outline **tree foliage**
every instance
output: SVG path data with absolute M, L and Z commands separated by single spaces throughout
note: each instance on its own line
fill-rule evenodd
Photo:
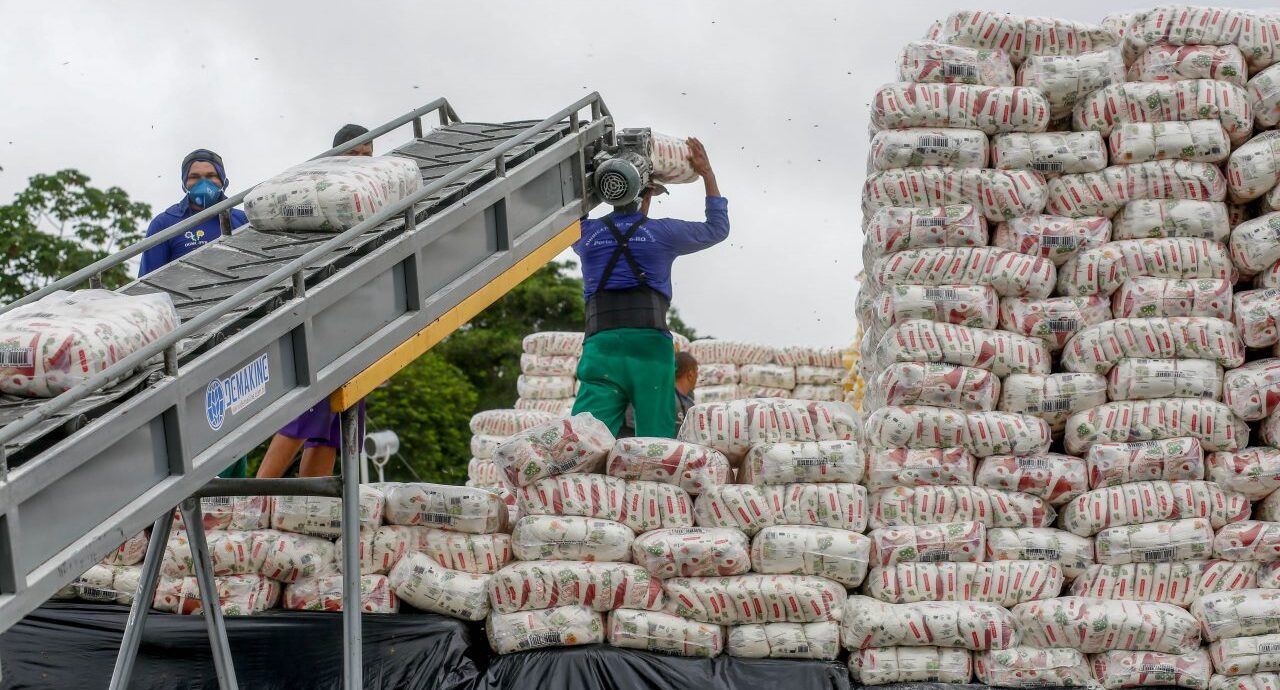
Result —
M 9 203 L 0 207 L 0 301 L 14 300 L 141 239 L 151 214 L 149 205 L 131 200 L 125 191 L 117 187 L 102 189 L 92 186 L 88 176 L 74 169 L 65 169 L 52 174 L 39 174 L 29 178 L 28 186 Z M 104 287 L 117 287 L 129 281 L 128 269 L 122 264 L 102 275 Z
M 373 391 L 367 398 L 368 430 L 392 429 L 400 438 L 400 456 L 413 470 L 412 474 L 399 462 L 393 460 L 386 466 L 386 479 L 393 481 L 411 481 L 418 477 L 427 482 L 461 484 L 467 479 L 467 461 L 470 456 L 470 437 L 469 420 L 476 410 L 476 390 L 460 370 L 436 353 L 428 352 L 391 378 L 386 385 Z

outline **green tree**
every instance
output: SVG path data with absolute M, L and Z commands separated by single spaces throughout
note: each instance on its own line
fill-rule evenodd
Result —
M 11 301 L 109 255 L 113 251 L 138 241 L 145 235 L 143 226 L 152 214 L 148 204 L 131 201 L 126 191 L 116 187 L 103 189 L 90 185 L 90 177 L 74 169 L 65 169 L 52 174 L 39 174 L 29 178 L 28 186 L 7 205 L 0 206 L 0 301 Z M 127 283 L 130 278 L 127 267 L 122 265 L 105 272 L 102 278 L 105 287 L 113 288 Z
M 400 441 L 399 457 L 414 469 L 412 473 L 399 461 L 393 460 L 386 466 L 386 478 L 391 481 L 415 481 L 415 474 L 423 481 L 461 485 L 467 478 L 467 461 L 470 456 L 470 437 L 469 420 L 476 410 L 476 391 L 462 371 L 434 352 L 428 352 L 391 378 L 386 385 L 373 391 L 367 398 L 369 430 L 390 429 L 396 432 Z

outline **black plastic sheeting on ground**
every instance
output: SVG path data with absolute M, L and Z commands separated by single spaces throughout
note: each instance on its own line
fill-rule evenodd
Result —
M 128 611 L 126 606 L 49 602 L 0 635 L 0 689 L 106 689 L 112 673 Z M 392 615 L 363 615 L 364 687 L 370 690 L 428 689 L 435 690 L 473 690 L 482 679 L 489 653 L 487 643 L 480 628 L 445 616 L 415 612 Z M 258 616 L 225 618 L 237 676 L 242 688 L 279 690 L 337 688 L 342 686 L 342 615 L 323 612 L 272 611 Z M 203 617 L 151 612 L 148 618 L 130 689 L 217 689 L 217 681 Z

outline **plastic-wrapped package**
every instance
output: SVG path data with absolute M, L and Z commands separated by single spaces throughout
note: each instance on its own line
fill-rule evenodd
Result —
M 1237 292 L 1234 297 L 1234 312 L 1232 317 L 1245 346 L 1256 348 L 1272 346 L 1280 342 L 1280 289 L 1271 288 Z
M 974 654 L 974 670 L 979 681 L 989 686 L 1008 688 L 1072 687 L 1085 687 L 1092 681 L 1086 657 L 1079 651 L 1066 647 L 1043 649 L 1023 645 L 1003 649 L 982 651 Z
M 1097 216 L 1114 216 L 1125 204 L 1138 200 L 1161 199 L 1184 199 L 1206 201 L 1224 201 L 1226 194 L 1225 177 L 1214 164 L 1177 160 L 1157 160 L 1126 165 L 1114 165 L 1094 173 L 1065 174 L 1048 181 L 1046 197 L 1046 213 L 1074 217 Z
M 921 284 L 931 286 L 954 285 L 983 285 L 992 287 L 1002 297 L 1027 297 L 1043 299 L 1051 294 L 1055 286 L 1056 272 L 1051 261 L 995 247 L 935 247 L 901 251 L 877 260 L 868 273 L 868 282 L 880 291 L 900 284 Z
M 1038 647 L 1069 646 L 1090 654 L 1113 650 L 1151 651 L 1177 654 L 1189 653 L 1200 647 L 1200 630 L 1196 619 L 1185 610 L 1173 605 L 1155 602 L 1102 600 L 1077 597 L 1064 597 L 1055 599 L 1022 603 L 1013 608 L 1013 617 L 1027 644 Z
M 528 486 L 518 488 L 517 501 L 521 515 L 569 515 L 598 518 L 620 522 L 626 519 L 626 496 L 627 482 L 615 477 L 590 474 L 568 474 L 545 478 Z
M 963 10 L 950 13 L 941 23 L 934 39 L 942 42 L 978 48 L 1006 47 L 1012 60 L 1016 65 L 1033 56 L 1076 55 L 1092 52 L 1118 45 L 1120 37 L 1111 30 L 1102 26 L 1054 18 L 1012 15 L 1002 12 L 975 10 Z
M 1249 96 L 1257 128 L 1270 128 L 1280 124 L 1280 69 L 1273 69 L 1269 67 L 1253 75 L 1247 84 L 1247 92 Z
M 707 386 L 695 388 L 694 393 L 695 404 L 699 405 L 709 403 L 726 402 L 738 399 L 738 386 L 734 384 L 723 385 Z
M 466 486 L 478 487 L 507 486 L 505 474 L 500 471 L 496 463 L 491 460 L 481 459 L 472 457 L 468 462 L 467 473 L 468 478 Z
M 1231 153 L 1231 145 L 1225 131 L 1217 120 L 1194 120 L 1187 122 L 1147 122 L 1127 123 L 1113 129 L 1109 137 L 1112 164 L 1130 164 L 1169 159 L 1218 164 L 1226 160 Z
M 1148 47 L 1138 59 L 1129 67 L 1128 80 L 1146 82 L 1169 81 L 1180 81 L 1192 79 L 1209 79 L 1225 81 L 1244 88 L 1249 73 L 1244 56 L 1236 45 L 1177 45 L 1166 43 L 1157 43 Z
M 910 249 L 951 246 L 962 247 L 982 247 L 988 245 L 988 225 L 985 217 L 971 203 L 933 207 L 899 207 L 891 206 L 879 208 L 870 216 L 863 229 L 863 250 L 864 266 L 870 266 L 881 256 Z
M 1014 72 L 1007 53 L 998 48 L 971 48 L 930 41 L 912 41 L 905 46 L 899 60 L 899 79 L 904 82 L 925 83 L 952 83 L 997 86 L 1012 86 L 1014 82 Z
M 1232 260 L 1244 277 L 1253 276 L 1267 269 L 1280 259 L 1280 212 L 1273 212 L 1237 225 L 1233 229 L 1229 243 Z
M 1269 447 L 1251 447 L 1235 451 L 1221 452 L 1210 454 L 1206 463 L 1209 479 L 1218 483 L 1226 489 L 1240 493 L 1252 500 L 1262 500 L 1280 488 L 1280 449 Z
M 1175 482 L 1159 481 L 1143 481 L 1096 489 L 1077 498 L 1063 507 L 1058 526 L 1081 536 L 1091 536 L 1109 527 L 1126 526 L 1182 518 L 1207 518 L 1215 529 L 1249 517 L 1251 505 L 1243 495 L 1223 490 L 1214 482 L 1188 480 Z
M 1228 189 L 1231 199 L 1239 204 L 1261 198 L 1280 182 L 1280 131 L 1266 131 L 1260 133 L 1232 152 L 1226 170 Z
M 180 319 L 167 293 L 128 296 L 105 290 L 92 289 L 73 292 L 56 291 L 34 302 L 16 308 L 0 316 L 0 392 L 23 397 L 53 397 L 83 382 L 176 329 Z
M 1210 359 L 1227 369 L 1241 366 L 1244 362 L 1244 347 L 1232 323 L 1221 319 L 1202 317 L 1163 317 L 1155 318 L 1117 319 L 1083 329 L 1069 342 L 1062 355 L 1062 367 L 1070 371 L 1107 374 L 1119 359 L 1133 357 L 1142 357 L 1156 359 Z
M 1272 561 L 1266 563 L 1246 562 L 1239 565 L 1252 565 L 1257 567 L 1256 579 L 1256 586 L 1270 589 L 1275 589 L 1280 588 L 1280 561 Z M 1250 583 L 1249 587 L 1255 586 Z
M 102 559 L 101 564 L 110 566 L 125 566 L 139 564 L 145 556 L 149 541 L 145 530 L 127 540 L 116 549 Z
M 696 383 L 697 387 L 714 386 L 732 384 L 736 385 L 739 379 L 737 366 L 732 364 L 712 363 L 700 363 L 698 370 L 698 377 Z
M 277 582 L 261 575 L 243 574 L 215 577 L 215 585 L 220 608 L 224 616 L 253 615 L 274 607 L 280 599 L 281 587 Z M 180 585 L 175 612 L 184 615 L 197 615 L 203 613 L 202 604 L 202 596 L 196 577 L 187 577 L 178 581 Z
M 752 343 L 738 341 L 714 339 L 701 339 L 692 342 L 689 347 L 689 351 L 699 362 L 724 363 L 734 364 L 740 366 L 751 364 L 767 364 L 773 359 L 775 351 L 773 347 Z
M 996 135 L 991 142 L 991 160 L 993 168 L 1005 170 L 1016 169 L 1030 169 L 1049 177 L 1060 174 L 1096 172 L 1106 168 L 1108 161 L 1107 146 L 1098 132 L 1051 132 L 1029 133 L 1017 132 Z
M 891 647 L 856 650 L 850 654 L 849 665 L 852 678 L 863 686 L 871 686 L 895 683 L 922 683 L 968 684 L 972 676 L 972 661 L 970 653 L 966 650 L 935 647 Z
M 1250 520 L 1228 524 L 1220 529 L 1213 540 L 1213 557 L 1231 561 L 1249 561 L 1268 562 L 1280 560 L 1280 523 Z
M 387 574 L 406 553 L 419 550 L 422 539 L 419 529 L 427 529 L 390 525 L 386 525 L 371 529 L 361 529 L 360 534 L 359 555 L 361 575 Z M 342 538 L 335 543 L 335 561 L 340 561 L 342 552 Z M 507 558 L 511 557 L 507 548 Z M 342 565 L 338 563 L 339 570 Z
M 509 527 L 508 511 L 502 498 L 492 492 L 482 489 L 423 483 L 390 484 L 385 489 L 385 517 L 388 524 L 405 525 L 420 525 L 478 534 L 506 531 Z
M 372 218 L 384 208 L 411 196 L 423 186 L 421 172 L 413 159 L 396 155 L 369 157 L 343 155 L 316 159 L 292 167 L 249 190 L 244 202 L 244 211 L 253 227 L 260 231 L 318 231 L 337 232 L 351 228 Z
M 131 606 L 140 587 L 143 569 L 141 565 L 123 566 L 117 565 L 111 567 L 113 574 L 112 588 L 115 592 L 115 603 Z
M 1216 400 L 1221 397 L 1223 382 L 1223 370 L 1215 361 L 1202 359 L 1169 359 L 1125 358 L 1118 361 L 1108 374 L 1107 394 L 1113 401 L 1170 398 L 1203 398 Z
M 206 530 L 259 530 L 270 528 L 272 497 L 264 496 L 218 496 L 201 498 L 202 521 Z M 185 529 L 180 511 L 174 510 L 174 530 Z
M 1143 481 L 1173 480 L 1199 480 L 1205 477 L 1205 465 L 1203 449 L 1198 439 L 1176 437 L 1166 439 L 1132 442 L 1094 443 L 1085 456 L 1091 489 L 1096 489 Z
M 964 412 L 938 407 L 915 406 L 911 407 L 886 407 L 875 411 L 867 419 L 865 432 L 869 446 L 885 448 L 945 447 L 961 447 L 979 458 L 1002 454 L 1026 455 L 1046 452 L 1053 439 L 1048 424 L 1038 417 L 1004 412 Z
M 1125 240 L 1112 242 L 1100 248 L 1082 252 L 1068 261 L 1058 273 L 1058 288 L 1060 292 L 1073 295 L 1105 294 L 1110 296 L 1128 280 L 1141 276 L 1171 279 L 1223 279 L 1232 284 L 1238 276 L 1225 245 L 1208 240 L 1187 238 L 1153 238 L 1144 240 Z
M 1002 377 L 1011 374 L 1050 374 L 1051 359 L 1048 347 L 1043 340 L 1000 331 L 945 324 L 916 319 L 895 325 L 882 337 L 875 350 L 872 364 L 877 370 L 897 362 L 940 362 L 984 369 Z
M 1107 382 L 1101 375 L 1085 373 L 1059 373 L 1043 375 L 1011 374 L 1005 380 L 999 407 L 1001 411 L 1038 416 L 1047 422 L 1052 431 L 1060 433 L 1071 415 L 1107 402 Z
M 1232 224 L 1229 220 L 1226 203 L 1185 199 L 1145 199 L 1128 202 L 1112 219 L 1112 240 L 1121 240 L 1166 237 L 1180 237 L 1205 239 L 1224 243 L 1229 236 Z
M 1125 63 L 1119 49 L 1107 49 L 1075 55 L 1056 55 L 1030 56 L 1020 67 L 1017 74 L 1017 85 L 1037 88 L 1044 93 L 1049 103 L 1051 119 L 1055 121 L 1069 120 L 1077 103 L 1096 90 L 1125 80 Z
M 334 543 L 322 538 L 286 532 L 271 532 L 254 532 L 254 558 L 262 558 L 259 572 L 273 580 L 290 583 L 303 579 L 333 573 L 338 569 L 337 559 L 338 554 Z
M 1107 14 L 1099 24 L 1102 28 L 1120 39 L 1126 65 L 1137 61 L 1148 46 L 1142 35 L 1146 15 L 1146 11 L 1125 11 Z
M 821 577 L 786 575 L 748 574 L 728 577 L 672 578 L 664 582 L 670 601 L 668 612 L 700 622 L 727 625 L 784 622 L 806 623 L 832 619 L 838 616 L 846 600 L 846 591 L 839 584 Z
M 281 604 L 284 609 L 323 611 L 341 611 L 343 604 L 343 577 L 339 575 L 329 575 L 301 580 L 284 588 Z M 364 613 L 397 613 L 399 609 L 399 602 L 387 576 L 379 574 L 365 574 L 360 577 L 360 606 Z
M 1209 690 L 1277 690 L 1280 686 L 1280 674 L 1270 673 L 1258 673 L 1249 675 L 1237 676 L 1212 675 L 1208 686 Z
M 863 189 L 863 213 L 868 216 L 883 207 L 934 207 L 973 203 L 988 220 L 997 221 L 1041 212 L 1048 201 L 1044 178 L 1035 171 L 940 167 L 917 167 L 872 172 L 866 177 Z
M 725 454 L 733 461 L 739 461 L 751 446 L 766 442 L 797 441 L 856 440 L 861 436 L 862 421 L 851 405 L 841 402 L 745 399 L 730 402 L 696 405 L 687 413 L 678 435 L 678 439 L 716 448 Z
M 1135 276 L 1127 279 L 1112 296 L 1112 311 L 1115 318 L 1190 317 L 1209 317 L 1229 320 L 1232 315 L 1232 283 L 1226 279 L 1205 278 L 1192 280 L 1173 279 L 1145 276 Z
M 490 645 L 497 655 L 550 647 L 596 644 L 605 641 L 605 626 L 602 614 L 586 606 L 561 606 L 554 608 L 505 614 L 493 613 L 487 618 L 485 626 Z
M 617 440 L 607 458 L 606 470 L 609 475 L 632 481 L 651 481 L 672 484 L 695 496 L 707 487 L 726 483 L 731 480 L 730 465 L 724 454 L 712 448 L 665 438 L 632 437 Z
M 1243 144 L 1252 134 L 1254 116 L 1248 96 L 1243 88 L 1230 82 L 1206 79 L 1194 79 L 1174 82 L 1119 82 L 1102 88 L 1079 100 L 1073 112 L 1073 130 L 1096 130 L 1108 135 L 1114 128 L 1130 122 L 1167 122 L 1212 119 L 1219 121 L 1233 145 Z
M 850 588 L 860 585 L 866 576 L 869 558 L 870 539 L 854 531 L 817 526 L 786 525 L 765 527 L 753 539 L 751 545 L 751 566 L 756 572 L 770 574 L 812 575 L 830 579 Z
M 835 660 L 840 650 L 840 628 L 835 622 L 818 621 L 810 623 L 776 623 L 737 625 L 729 628 L 726 651 L 730 656 L 742 658 L 766 658 Z
M 866 596 L 851 596 L 846 600 L 841 618 L 840 633 L 843 646 L 852 650 L 896 646 L 923 646 L 957 648 L 974 650 L 1001 649 L 1017 645 L 1020 638 L 1013 626 L 1012 617 L 1005 608 L 989 603 L 947 602 L 923 602 L 900 604 L 888 604 Z
M 1253 517 L 1258 520 L 1272 522 L 1280 522 L 1280 495 L 1273 492 L 1256 504 L 1255 512 Z
M 1061 265 L 1079 251 L 1100 247 L 1110 240 L 1111 221 L 1102 217 L 1079 218 L 1045 215 L 1035 215 L 1015 218 L 999 224 L 993 238 L 993 245 L 1007 249 L 1048 259 L 1056 265 Z
M 492 460 L 495 454 L 497 449 L 508 438 L 503 436 L 479 435 L 480 434 L 471 436 L 470 443 L 470 449 L 473 457 L 482 460 Z
M 691 155 L 687 139 L 654 132 L 650 142 L 650 155 L 653 165 L 652 178 L 657 182 L 665 184 L 674 184 L 689 183 L 698 179 L 698 175 L 689 162 Z
M 271 527 L 278 530 L 328 538 L 335 538 L 342 535 L 342 499 L 310 496 L 272 496 Z M 359 509 L 359 521 L 362 528 L 375 528 L 382 523 L 385 497 L 383 492 L 363 484 L 360 488 Z
M 806 385 L 829 385 L 840 384 L 845 378 L 848 372 L 846 367 L 825 367 L 806 365 L 799 365 L 795 367 L 796 386 Z
M 621 523 L 608 520 L 577 516 L 541 515 L 530 515 L 522 518 L 516 523 L 511 536 L 511 544 L 515 557 L 520 560 L 630 561 L 631 543 L 635 537 L 631 529 Z
M 870 562 L 877 566 L 888 566 L 903 562 L 980 562 L 985 556 L 986 526 L 980 522 L 957 522 L 933 524 L 876 528 L 868 535 L 871 542 Z
M 836 368 L 845 368 L 843 352 L 843 348 L 836 346 L 812 346 L 791 345 L 774 348 L 774 361 L 782 366 Z
M 528 376 L 545 377 L 552 377 L 575 376 L 578 365 L 579 359 L 573 356 L 553 355 L 541 355 L 526 353 L 522 353 L 520 360 L 521 373 Z
M 1071 579 L 1082 573 L 1094 563 L 1094 546 L 1091 538 L 1083 537 L 1059 529 L 1044 527 L 1026 527 L 1022 528 L 991 528 L 987 530 L 986 558 L 992 561 L 1046 561 L 1055 563 L 1060 566 L 1066 578 Z
M 873 496 L 870 524 L 874 528 L 909 525 L 921 525 L 949 522 L 978 521 L 989 527 L 1043 527 L 1051 525 L 1056 514 L 1056 510 L 1042 499 L 1027 494 L 974 487 L 956 486 L 921 486 L 917 487 L 896 487 L 879 491 Z
M 1201 518 L 1184 519 L 1108 528 L 1100 531 L 1094 538 L 1098 563 L 1106 565 L 1118 565 L 1129 563 L 1181 561 L 1204 559 L 1210 555 L 1214 539 L 1214 531 L 1208 520 Z
M 1049 103 L 1037 89 L 1009 86 L 897 82 L 884 85 L 875 94 L 872 101 L 871 124 L 881 130 L 926 127 L 943 127 L 980 130 L 990 135 L 1006 132 L 1042 132 L 1047 128 L 1049 120 Z
M 781 485 L 763 485 L 760 491 L 772 505 L 773 511 L 778 517 L 778 525 L 815 525 L 860 532 L 866 529 L 867 521 L 867 493 L 864 486 L 847 483 L 792 483 Z
M 631 546 L 631 557 L 656 578 L 722 576 L 744 574 L 750 567 L 748 538 L 739 530 L 727 528 L 682 528 L 650 531 L 637 537 Z
M 1171 654 L 1147 651 L 1108 651 L 1092 656 L 1093 674 L 1098 683 L 1107 690 L 1137 687 L 1181 687 L 1193 690 L 1207 690 L 1212 671 L 1212 666 L 1207 651 L 1202 648 L 1183 654 Z
M 524 337 L 522 344 L 522 350 L 526 353 L 542 355 L 581 356 L 583 347 L 584 337 L 583 332 L 537 332 Z
M 1088 491 L 1088 480 L 1085 462 L 1078 457 L 1054 453 L 1043 453 L 1023 456 L 1009 455 L 988 456 L 980 461 L 975 476 L 976 487 L 1013 492 L 1020 492 L 1041 498 L 1052 506 L 1060 506 Z
M 972 484 L 976 462 L 973 456 L 961 447 L 916 449 L 900 448 L 873 448 L 869 450 L 865 484 L 871 492 L 896 486 L 924 486 L 928 485 L 951 486 Z
M 536 376 L 521 374 L 517 380 L 517 389 L 519 397 L 527 399 L 560 399 L 574 397 L 577 391 L 577 380 L 572 376 Z
M 1164 439 L 1182 436 L 1189 436 L 1198 439 L 1205 450 L 1212 451 L 1235 450 L 1246 446 L 1249 436 L 1248 425 L 1223 404 L 1213 400 L 1186 398 L 1163 398 L 1165 399 L 1114 402 L 1072 416 L 1067 422 L 1066 445 L 1068 452 L 1075 454 L 1083 453 L 1092 444 L 1102 442 L 1127 442 Z
M 624 500 L 624 513 L 621 522 L 638 534 L 656 529 L 690 527 L 695 523 L 692 502 L 688 494 L 678 487 L 662 483 L 643 481 L 626 482 Z
M 1000 311 L 1000 328 L 1025 336 L 1039 338 L 1045 341 L 1053 352 L 1061 350 L 1075 333 L 1086 327 L 1112 319 L 1110 302 L 1102 295 L 1088 295 L 1039 299 L 1007 297 L 1002 300 Z
M 1274 653 L 1280 643 L 1280 633 L 1255 636 L 1224 639 L 1211 643 L 1208 648 L 1215 670 L 1220 674 L 1236 676 L 1264 672 L 1280 671 L 1280 657 Z
M 798 400 L 823 401 L 843 401 L 845 392 L 842 384 L 798 384 L 792 392 L 791 397 Z
M 795 374 L 794 367 L 771 364 L 754 364 L 739 366 L 739 378 L 740 384 L 744 385 L 791 389 L 795 387 Z
M 878 341 L 877 334 L 882 335 L 889 327 L 914 319 L 921 319 L 979 328 L 996 328 L 998 317 L 999 296 L 992 287 L 980 285 L 898 285 L 866 298 L 865 318 L 860 320 L 868 326 L 868 337 Z
M 664 603 L 662 582 L 652 576 L 641 566 L 625 563 L 563 561 L 531 561 L 511 563 L 493 576 L 490 595 L 494 612 L 511 613 L 522 610 L 547 608 L 552 606 L 582 604 L 601 612 L 619 608 L 662 610 Z
M 788 399 L 792 397 L 792 389 L 746 384 L 740 384 L 738 387 L 738 398 Z
M 472 416 L 469 424 L 471 432 L 476 435 L 487 435 L 505 438 L 535 426 L 547 423 L 555 419 L 554 415 L 548 412 L 530 410 L 494 409 L 479 412 Z
M 819 441 L 815 442 L 789 442 L 760 444 L 749 450 L 739 470 L 737 481 L 742 483 L 761 484 L 784 484 L 800 482 L 833 482 L 856 483 L 861 480 L 865 466 L 864 452 L 856 441 Z
M 74 596 L 87 601 L 108 602 L 114 602 L 117 596 L 117 592 L 114 587 L 115 574 L 112 567 L 97 563 L 73 582 Z
M 923 601 L 968 601 L 994 603 L 1008 608 L 1022 602 L 1057 597 L 1063 585 L 1063 571 L 1057 563 L 1041 561 L 997 561 L 978 563 L 900 563 L 894 566 L 871 568 L 864 584 L 865 593 L 878 600 L 893 603 L 903 603 Z
M 1240 590 L 1256 586 L 1259 563 L 1238 563 L 1217 560 L 1149 563 L 1132 563 L 1120 565 L 1093 565 L 1073 581 L 1070 593 L 1074 596 L 1115 600 L 1154 601 L 1187 607 L 1198 597 L 1211 592 Z
M 513 406 L 515 410 L 527 410 L 549 412 L 558 418 L 570 416 L 575 402 L 574 397 L 546 399 L 546 400 L 522 398 L 518 397 Z
M 968 411 L 987 411 L 995 409 L 1000 393 L 1000 379 L 987 370 L 944 363 L 923 362 L 897 362 L 881 370 L 867 392 L 863 409 L 872 410 L 887 406 L 930 405 Z
M 624 609 L 617 609 L 609 612 L 606 626 L 608 642 L 611 646 L 692 657 L 712 657 L 717 655 L 725 648 L 724 630 L 719 626 L 693 622 L 664 612 Z
M 876 133 L 871 142 L 869 161 L 870 169 L 879 170 L 931 166 L 946 166 L 958 168 L 983 168 L 987 166 L 989 144 L 987 135 L 980 130 L 934 127 L 885 130 Z
M 425 527 L 408 527 L 415 535 L 418 541 L 409 549 L 425 553 L 442 566 L 450 569 L 474 573 L 492 573 L 505 566 L 513 558 L 512 538 L 506 534 L 489 534 L 477 535 Z
M 744 485 L 724 485 L 710 488 L 698 496 L 694 503 L 695 523 L 701 527 L 728 527 L 740 529 L 749 536 L 770 525 L 781 524 L 782 516 L 776 512 L 763 487 Z

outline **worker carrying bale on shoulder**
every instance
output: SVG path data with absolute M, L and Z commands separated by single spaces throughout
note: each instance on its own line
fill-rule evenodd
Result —
M 615 206 L 614 211 L 599 219 L 583 219 L 580 239 L 572 246 L 582 263 L 586 309 L 585 341 L 577 372 L 580 386 L 572 413 L 589 412 L 606 424 L 615 435 L 621 430 L 628 405 L 633 406 L 637 436 L 673 437 L 676 431 L 675 352 L 666 319 L 672 297 L 671 270 L 676 257 L 706 249 L 724 240 L 730 232 L 726 199 L 722 197 L 704 147 L 697 139 L 688 139 L 686 160 L 678 161 L 704 180 L 706 222 L 648 218 L 647 214 L 652 197 L 666 191 L 657 180 L 647 179 L 654 165 L 648 156 L 625 151 L 597 165 L 595 184 L 605 201 Z M 636 149 L 650 153 L 649 130 L 627 130 L 618 138 L 625 150 L 625 132 L 639 131 Z

